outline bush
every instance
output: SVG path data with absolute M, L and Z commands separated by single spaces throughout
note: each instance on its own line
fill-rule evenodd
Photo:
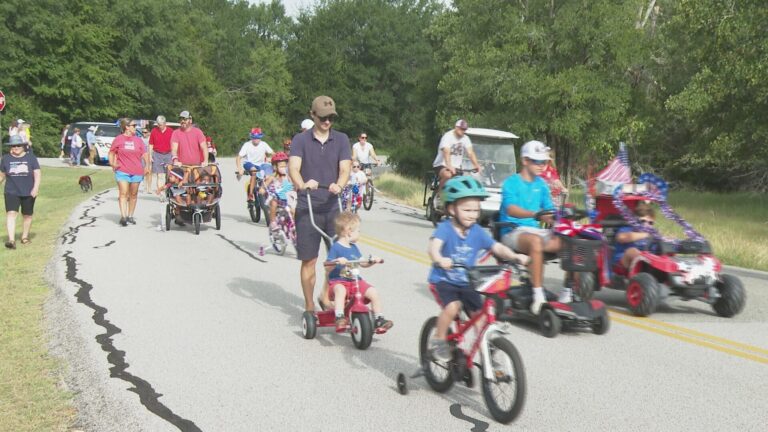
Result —
M 388 160 L 391 164 L 396 172 L 408 177 L 419 178 L 423 178 L 425 172 L 430 170 L 435 156 L 435 150 L 428 149 L 424 147 L 416 145 L 400 144 L 391 150 Z

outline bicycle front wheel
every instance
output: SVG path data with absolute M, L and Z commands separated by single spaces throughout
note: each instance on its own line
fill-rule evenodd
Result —
M 368 180 L 365 186 L 365 194 L 363 198 L 363 206 L 366 211 L 371 209 L 374 197 L 374 191 L 373 182 L 370 180 Z
M 491 368 L 490 379 L 486 377 L 485 370 L 482 374 L 482 391 L 487 406 L 493 418 L 502 423 L 507 424 L 514 420 L 520 413 L 524 405 L 526 394 L 526 378 L 522 359 L 513 344 L 502 336 L 489 341 L 489 351 Z

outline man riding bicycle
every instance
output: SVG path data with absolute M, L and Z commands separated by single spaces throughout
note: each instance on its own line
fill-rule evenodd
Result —
M 481 172 L 482 168 L 479 164 L 470 139 L 465 133 L 468 128 L 467 122 L 463 119 L 459 119 L 455 124 L 454 129 L 445 133 L 440 140 L 437 156 L 433 162 L 433 167 L 435 174 L 439 179 L 439 188 L 441 191 L 446 181 L 457 174 L 457 170 L 460 170 L 465 154 L 471 161 L 477 172 Z
M 256 182 L 256 174 L 260 165 L 266 163 L 266 158 L 274 153 L 269 144 L 261 140 L 263 133 L 261 128 L 252 128 L 250 134 L 250 140 L 245 142 L 242 146 L 236 158 L 236 164 L 238 171 L 238 178 L 240 178 L 246 169 L 250 174 L 250 186 L 247 193 L 249 202 L 254 200 L 254 189 Z

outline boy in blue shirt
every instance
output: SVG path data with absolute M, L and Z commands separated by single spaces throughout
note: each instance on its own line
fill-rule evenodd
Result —
M 502 230 L 502 241 L 505 245 L 530 257 L 529 270 L 533 287 L 533 302 L 530 310 L 537 315 L 546 299 L 542 283 L 543 281 L 544 252 L 558 252 L 561 247 L 561 240 L 552 234 L 552 230 L 540 228 L 539 223 L 534 217 L 538 211 L 554 209 L 549 188 L 544 180 L 540 177 L 550 159 L 550 148 L 538 141 L 529 141 L 521 148 L 522 168 L 520 173 L 511 176 L 505 180 L 502 186 L 502 201 L 500 211 L 500 222 L 513 222 L 518 225 L 513 231 L 508 228 Z M 571 288 L 565 287 L 560 292 L 559 301 L 565 303 L 572 302 Z M 553 223 L 552 215 L 541 218 L 544 223 Z
M 384 318 L 382 311 L 381 302 L 376 289 L 360 277 L 348 273 L 345 264 L 351 260 L 360 260 L 362 255 L 356 244 L 360 234 L 360 216 L 346 211 L 339 214 L 335 219 L 335 231 L 338 236 L 328 252 L 327 261 L 332 261 L 337 264 L 331 271 L 328 276 L 331 298 L 335 303 L 336 331 L 341 333 L 349 327 L 349 323 L 344 314 L 347 293 L 356 286 L 356 282 L 362 295 L 370 301 L 375 318 L 374 327 L 380 331 L 385 331 L 393 327 L 393 322 Z M 361 267 L 369 267 L 376 263 L 384 262 L 379 258 L 371 257 L 370 262 L 360 264 Z
M 429 254 L 434 265 L 427 280 L 434 285 L 443 308 L 438 320 L 435 338 L 432 342 L 432 351 L 435 358 L 442 361 L 451 360 L 450 348 L 446 341 L 447 329 L 461 309 L 462 304 L 470 315 L 482 308 L 482 300 L 479 294 L 470 288 L 466 270 L 461 268 L 453 269 L 454 263 L 468 266 L 475 266 L 478 259 L 488 251 L 505 260 L 527 263 L 528 257 L 514 253 L 511 249 L 495 241 L 477 222 L 480 216 L 480 202 L 489 196 L 480 183 L 472 176 L 460 176 L 448 179 L 443 190 L 443 198 L 446 210 L 451 217 L 438 225 L 430 239 Z

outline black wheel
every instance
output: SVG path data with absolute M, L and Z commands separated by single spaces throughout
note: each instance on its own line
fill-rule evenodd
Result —
M 433 359 L 429 349 L 429 345 L 436 331 L 437 317 L 431 317 L 424 324 L 421 330 L 419 351 L 420 357 L 420 364 L 425 376 L 427 382 L 433 390 L 440 393 L 445 392 L 451 388 L 453 384 L 453 377 L 449 365 Z
M 397 376 L 397 381 L 396 379 L 398 391 L 402 395 L 407 395 L 408 391 L 406 378 L 404 374 L 400 372 Z
M 257 200 L 256 202 L 258 206 L 259 206 L 264 217 L 265 223 L 268 227 L 270 225 L 271 221 L 269 215 L 269 210 L 268 206 L 264 204 L 264 198 L 260 196 L 257 196 Z
M 575 284 L 575 294 L 583 300 L 588 300 L 592 299 L 594 295 L 594 291 L 596 290 L 597 276 L 595 272 L 579 272 L 576 276 L 579 282 Z
M 171 220 L 173 216 L 173 212 L 172 209 L 171 204 L 167 204 L 166 206 L 165 221 L 165 226 L 167 232 L 171 229 Z
M 627 288 L 626 295 L 630 310 L 636 315 L 644 317 L 653 313 L 657 308 L 659 301 L 659 290 L 658 283 L 654 277 L 648 273 L 638 273 L 630 279 L 629 284 Z
M 610 328 L 610 318 L 607 311 L 603 309 L 600 314 L 595 320 L 592 325 L 592 330 L 594 334 L 601 335 L 607 333 Z
M 745 306 L 746 300 L 746 293 L 742 283 L 739 278 L 727 274 L 723 274 L 716 286 L 721 296 L 712 306 L 715 312 L 722 317 L 732 317 L 741 312 Z
M 271 234 L 271 240 L 273 248 L 279 255 L 284 255 L 287 249 L 287 243 L 285 235 L 281 229 L 272 233 Z
M 372 325 L 371 318 L 369 313 L 353 313 L 351 323 L 351 334 L 354 345 L 357 349 L 364 350 L 368 348 L 372 341 L 373 330 Z
M 261 207 L 256 204 L 258 203 L 254 202 L 248 202 L 248 208 L 252 222 L 257 223 L 260 221 L 261 217 Z
M 302 334 L 305 339 L 312 339 L 315 337 L 317 329 L 317 324 L 316 319 L 314 313 L 309 311 L 305 311 L 302 316 Z
M 221 229 L 221 220 L 220 205 L 217 203 L 214 208 L 215 222 L 216 231 Z
M 193 219 L 194 231 L 196 235 L 199 235 L 202 216 L 198 213 L 193 213 L 192 217 Z
M 483 395 L 487 406 L 493 418 L 499 422 L 506 424 L 514 420 L 521 413 L 526 397 L 526 380 L 523 362 L 517 350 L 510 341 L 502 337 L 498 337 L 489 342 L 489 348 L 490 362 L 492 369 L 490 374 L 492 378 L 488 380 L 485 373 L 482 374 L 482 385 Z
M 363 205 L 364 209 L 368 211 L 372 208 L 374 197 L 374 189 L 372 180 L 367 180 L 365 187 L 365 194 L 363 198 Z
M 561 319 L 556 315 L 554 311 L 548 308 L 542 308 L 540 314 L 539 319 L 539 323 L 540 329 L 542 333 L 545 337 L 552 338 L 556 337 L 560 333 L 562 325 Z

